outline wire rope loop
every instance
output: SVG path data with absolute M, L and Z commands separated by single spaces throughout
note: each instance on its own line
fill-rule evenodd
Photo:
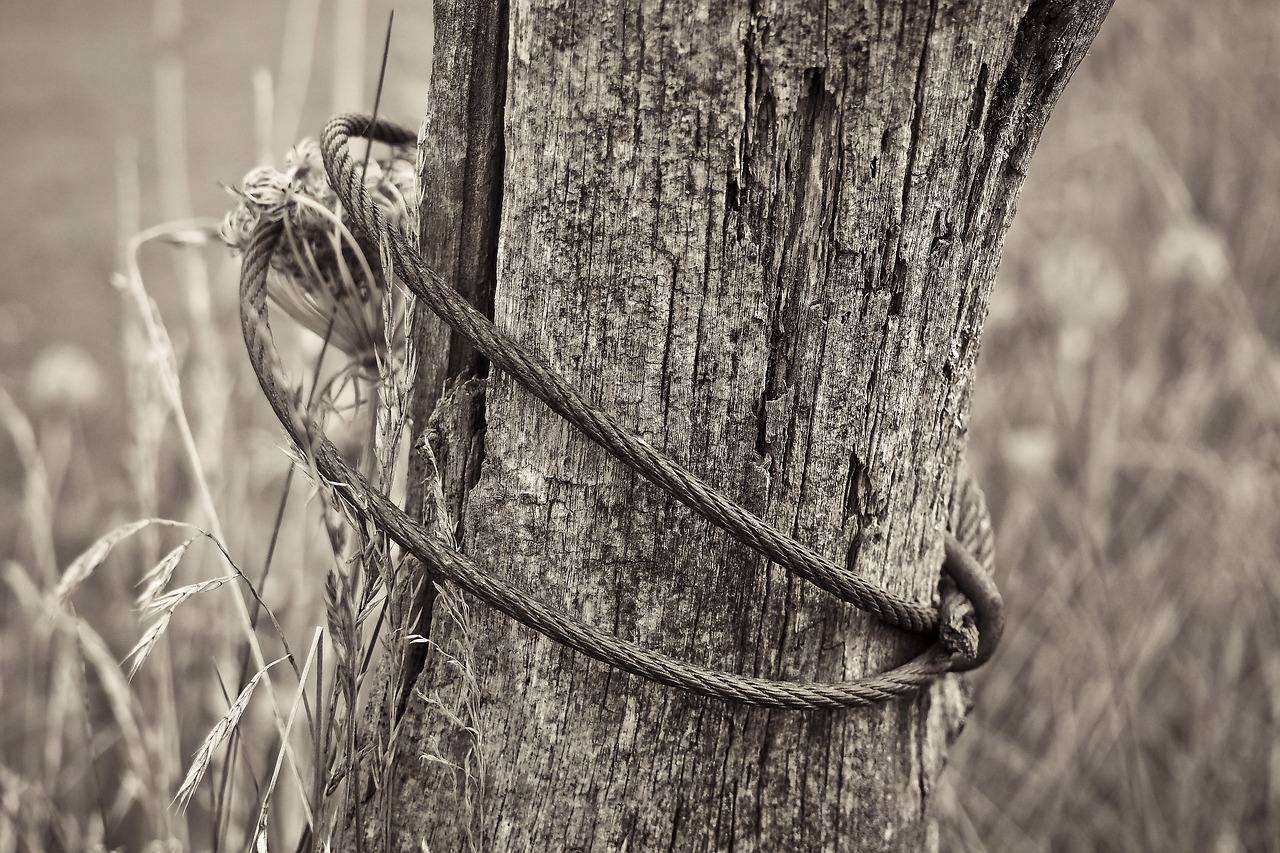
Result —
M 270 339 L 266 301 L 266 275 L 283 230 L 280 222 L 260 224 L 245 254 L 241 277 L 241 316 L 246 346 L 264 393 L 290 437 L 313 457 L 319 474 L 343 486 L 338 492 L 360 513 L 425 564 L 507 616 L 593 658 L 650 680 L 718 699 L 767 707 L 803 709 L 863 706 L 918 690 L 944 673 L 971 670 L 987 660 L 994 651 L 1003 625 L 1001 599 L 988 571 L 957 538 L 947 533 L 945 569 L 973 604 L 978 636 L 977 654 L 969 658 L 937 641 L 916 659 L 885 673 L 849 682 L 811 683 L 778 681 L 728 673 L 685 662 L 619 638 L 551 608 L 478 567 L 464 555 L 445 548 L 344 461 L 324 434 L 307 427 L 274 373 L 279 362 Z M 936 635 L 939 617 L 933 608 L 903 599 L 836 565 L 773 528 L 628 431 L 593 406 L 539 355 L 529 351 L 475 310 L 425 264 L 407 233 L 390 227 L 367 192 L 346 147 L 351 135 L 396 145 L 414 140 L 412 132 L 386 121 L 350 114 L 329 120 L 320 143 L 329 180 L 365 238 L 388 248 L 398 276 L 442 319 L 524 387 L 619 460 L 740 541 L 798 575 L 887 622 L 918 634 Z
M 330 119 L 322 134 L 321 149 L 331 183 L 358 226 L 377 245 L 388 244 L 400 279 L 444 321 L 526 389 L 620 461 L 723 530 L 795 574 L 884 621 L 914 633 L 933 635 L 939 626 L 934 608 L 903 598 L 868 581 L 779 532 L 701 480 L 681 464 L 642 441 L 590 403 L 538 354 L 531 352 L 473 308 L 465 299 L 427 267 L 407 235 L 390 229 L 365 188 L 356 163 L 347 152 L 347 140 L 358 133 L 373 140 L 396 143 L 408 137 L 407 131 L 382 120 L 371 124 L 367 116 L 345 115 Z
M 355 170 L 355 161 L 347 154 L 347 141 L 352 135 L 396 145 L 416 139 L 412 132 L 388 121 L 357 114 L 344 114 L 331 118 L 324 129 L 321 143 L 326 170 L 341 199 L 370 237 L 385 237 L 391 245 L 398 267 L 411 289 L 490 360 L 512 375 L 523 387 L 632 469 L 743 543 L 823 589 L 891 624 L 912 632 L 931 635 L 938 629 L 937 614 L 932 608 L 905 600 L 834 564 L 793 539 L 781 534 L 701 480 L 674 460 L 643 442 L 589 403 L 556 370 L 473 309 L 453 288 L 430 270 L 405 234 L 391 232 Z M 974 657 L 957 656 L 956 671 L 975 669 L 991 657 L 1003 632 L 1003 604 L 989 572 L 973 564 L 963 543 L 947 533 L 944 566 L 962 593 L 972 601 L 979 642 Z

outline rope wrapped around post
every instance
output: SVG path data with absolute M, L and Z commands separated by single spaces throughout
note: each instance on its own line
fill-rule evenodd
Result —
M 971 670 L 991 658 L 1003 627 L 1002 602 L 989 571 L 971 554 L 990 554 L 990 521 L 967 525 L 973 540 L 962 542 L 948 532 L 944 568 L 972 612 L 968 617 L 977 633 L 976 643 L 957 638 L 949 631 L 915 659 L 888 672 L 850 682 L 822 683 L 783 682 L 722 672 L 675 659 L 617 637 L 542 604 L 523 591 L 488 574 L 462 554 L 446 548 L 348 465 L 323 433 L 307 427 L 276 371 L 277 363 L 267 321 L 266 277 L 284 229 L 280 221 L 260 223 L 245 254 L 241 275 L 241 318 L 246 345 L 261 387 L 286 431 L 353 509 L 442 576 L 517 621 L 602 662 L 647 679 L 714 698 L 764 707 L 799 709 L 854 707 L 885 701 L 928 685 L 943 673 Z M 364 238 L 383 249 L 402 282 L 447 324 L 526 389 L 620 461 L 747 546 L 795 574 L 892 625 L 929 637 L 939 634 L 939 613 L 930 606 L 909 601 L 865 580 L 778 531 L 627 430 L 589 402 L 537 353 L 531 352 L 473 308 L 423 262 L 413 238 L 399 226 L 392 228 L 366 190 L 357 163 L 348 153 L 348 140 L 354 136 L 396 145 L 414 141 L 414 133 L 388 122 L 350 113 L 328 121 L 320 145 L 330 182 Z

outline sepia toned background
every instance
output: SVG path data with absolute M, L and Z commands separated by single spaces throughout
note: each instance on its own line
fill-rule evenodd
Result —
M 1271 0 L 1120 0 L 1045 131 L 1010 233 L 985 332 L 970 425 L 970 458 L 991 504 L 1010 626 L 999 658 L 973 677 L 976 704 L 938 791 L 944 850 L 1280 851 L 1280 270 L 1280 7 Z M 303 647 L 324 611 L 316 562 L 326 560 L 315 503 L 304 484 L 285 482 L 289 464 L 243 354 L 236 310 L 236 262 L 220 244 L 175 246 L 195 239 L 180 229 L 137 250 L 140 274 L 171 337 L 199 471 L 157 384 L 156 351 L 144 340 L 135 296 L 119 286 L 134 235 L 166 221 L 221 216 L 233 201 L 225 190 L 259 162 L 275 161 L 336 110 L 370 109 L 389 2 L 6 1 L 0 20 L 0 561 L 0 851 L 178 843 L 183 849 L 210 849 L 215 809 L 207 780 L 184 815 L 168 806 L 201 742 L 236 694 L 235 673 L 221 670 L 239 638 L 228 590 L 216 588 L 175 612 L 163 643 L 128 685 L 117 666 L 147 627 L 135 608 L 136 583 L 187 534 L 150 526 L 121 543 L 63 604 L 51 595 L 62 572 L 101 535 L 127 521 L 158 515 L 209 525 L 200 489 L 211 493 L 227 550 L 248 575 L 262 574 L 282 493 L 290 489 L 263 594 L 292 643 Z M 426 104 L 431 28 L 425 4 L 397 7 L 381 113 L 416 127 Z M 246 769 L 223 820 L 251 825 L 276 746 L 267 713 L 253 705 L 242 723 Z M 182 584 L 227 574 L 216 547 L 197 539 L 176 571 Z M 286 796 L 272 815 L 283 832 L 301 819 Z M 316 346 L 301 333 L 290 344 L 303 364 Z M 283 654 L 278 637 L 262 632 L 268 661 Z

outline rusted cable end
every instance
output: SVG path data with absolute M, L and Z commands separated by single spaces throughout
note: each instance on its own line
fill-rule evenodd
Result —
M 1003 600 L 993 578 L 953 535 L 947 534 L 945 542 L 944 571 L 963 598 L 943 594 L 941 638 L 945 646 L 958 653 L 949 667 L 949 672 L 963 672 L 975 669 L 989 660 L 998 646 L 1004 630 Z
M 980 635 L 976 623 L 974 607 L 966 595 L 961 592 L 949 575 L 943 572 L 939 584 L 941 602 L 939 612 L 939 640 L 943 648 L 953 654 L 958 654 L 971 659 L 977 656 Z

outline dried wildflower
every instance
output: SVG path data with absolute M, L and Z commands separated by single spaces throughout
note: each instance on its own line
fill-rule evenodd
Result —
M 221 238 L 234 249 L 243 252 L 260 222 L 282 222 L 285 234 L 274 256 L 268 276 L 267 293 L 271 300 L 300 324 L 322 337 L 364 367 L 385 353 L 384 292 L 387 286 L 376 248 L 354 237 L 351 222 L 328 182 L 318 141 L 307 137 L 287 152 L 283 173 L 270 166 L 258 166 L 245 175 L 241 189 L 232 191 L 239 203 L 223 219 Z M 416 174 L 410 152 L 400 148 L 384 159 L 370 159 L 364 178 L 365 186 L 392 226 L 417 233 Z M 393 291 L 390 308 L 398 314 L 403 312 L 403 300 Z M 394 317 L 392 327 L 398 327 L 402 317 Z
M 30 369 L 27 381 L 31 405 L 37 410 L 58 412 L 64 414 L 91 410 L 99 406 L 104 395 L 105 380 L 96 360 L 82 348 L 73 344 L 50 344 L 40 351 Z

